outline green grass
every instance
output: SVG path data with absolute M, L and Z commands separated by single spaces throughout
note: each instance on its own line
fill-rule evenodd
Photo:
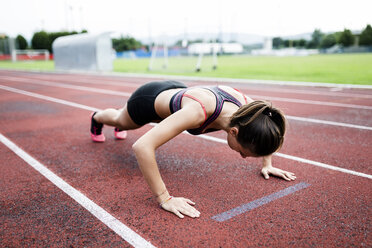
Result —
M 254 56 L 220 56 L 218 59 L 218 70 L 212 71 L 212 57 L 204 57 L 201 72 L 194 72 L 197 57 L 175 58 L 169 59 L 169 66 L 167 70 L 162 69 L 163 60 L 158 58 L 151 73 L 208 77 L 217 77 L 257 79 L 319 82 L 353 84 L 372 84 L 372 54 L 341 54 L 337 55 L 317 55 L 302 57 L 268 57 L 262 56 L 258 57 Z M 114 70 L 118 72 L 127 72 L 148 73 L 146 69 L 149 63 L 149 59 L 139 59 L 131 60 L 121 59 L 114 62 Z
M 34 70 L 42 70 L 49 71 L 54 70 L 54 62 L 52 61 L 24 61 L 14 62 L 14 63 L 10 61 L 0 61 L 0 68 L 11 69 L 15 69 Z
M 299 81 L 351 84 L 365 84 L 372 85 L 372 54 L 349 54 L 327 55 L 317 55 L 301 57 L 277 57 L 235 56 L 220 56 L 218 59 L 218 70 L 212 70 L 212 57 L 204 56 L 201 72 L 194 72 L 197 57 L 177 57 L 169 58 L 169 66 L 166 70 L 162 68 L 163 59 L 158 57 L 153 65 L 153 71 L 149 72 L 147 68 L 149 64 L 149 59 L 118 59 L 114 61 L 114 72 L 146 73 L 193 76 L 253 79 L 280 80 Z M 38 62 L 18 62 L 16 63 L 0 61 L 0 68 L 32 69 L 47 70 L 54 70 L 54 63 L 42 61 Z

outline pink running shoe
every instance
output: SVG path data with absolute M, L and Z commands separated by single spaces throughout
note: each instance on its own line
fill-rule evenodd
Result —
M 127 131 L 123 130 L 125 131 L 121 131 L 120 129 L 116 128 L 115 127 L 114 134 L 116 138 L 116 139 L 121 140 L 123 140 L 127 138 Z
M 91 114 L 91 127 L 90 129 L 91 137 L 94 142 L 103 142 L 105 141 L 105 137 L 102 133 L 103 124 L 96 122 L 93 117 L 97 113 L 95 112 Z

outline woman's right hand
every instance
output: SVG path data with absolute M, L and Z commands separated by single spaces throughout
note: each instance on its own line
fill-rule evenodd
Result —
M 184 218 L 184 215 L 186 215 L 193 218 L 196 218 L 200 216 L 200 212 L 197 210 L 192 206 L 190 205 L 195 205 L 195 203 L 188 199 L 181 197 L 172 197 L 171 199 L 160 205 L 163 209 L 173 213 L 179 217 L 180 218 Z

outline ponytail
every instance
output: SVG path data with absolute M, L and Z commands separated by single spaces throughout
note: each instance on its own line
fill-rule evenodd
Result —
M 242 106 L 231 116 L 230 127 L 237 127 L 239 130 L 237 138 L 239 143 L 244 147 L 249 149 L 253 153 L 258 156 L 265 156 L 273 153 L 279 149 L 283 144 L 286 127 L 286 121 L 283 112 L 276 108 L 272 107 L 271 103 L 264 101 L 255 101 Z

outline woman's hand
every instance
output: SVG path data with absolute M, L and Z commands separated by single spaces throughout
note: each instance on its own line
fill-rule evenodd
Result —
M 180 218 L 184 218 L 184 214 L 190 217 L 195 218 L 200 216 L 200 212 L 198 211 L 192 206 L 190 205 L 195 205 L 195 203 L 188 199 L 181 197 L 172 197 L 171 199 L 166 201 L 165 203 L 161 204 L 161 207 L 166 210 L 173 213 L 179 217 Z
M 288 181 L 291 181 L 296 179 L 296 176 L 292 173 L 287 171 L 281 170 L 281 169 L 270 166 L 266 166 L 262 168 L 261 172 L 265 179 L 269 179 L 269 176 L 270 174 L 274 176 L 280 177 Z

